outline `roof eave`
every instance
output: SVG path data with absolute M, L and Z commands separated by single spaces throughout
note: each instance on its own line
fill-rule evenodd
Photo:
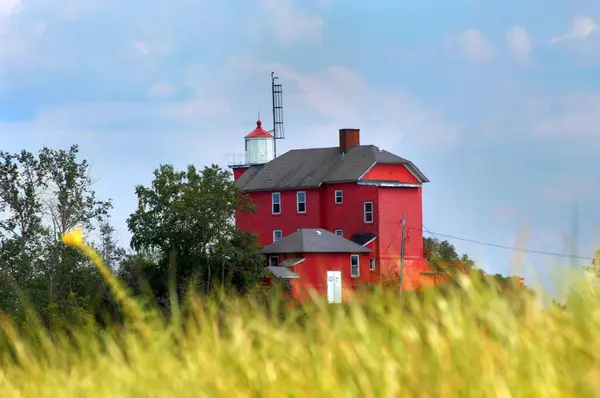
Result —
M 259 188 L 251 189 L 243 189 L 244 192 L 265 192 L 284 191 L 288 190 L 309 189 L 316 189 L 320 187 L 322 185 L 317 185 L 305 186 L 283 187 Z
M 391 180 L 363 180 L 356 183 L 359 185 L 367 186 L 388 187 L 411 188 L 416 188 L 421 187 L 421 183 L 404 183 L 399 181 Z
M 329 253 L 344 254 L 367 253 L 371 253 L 374 251 L 365 247 L 361 247 L 356 250 L 342 251 L 332 250 L 310 251 L 288 250 L 284 250 L 280 251 L 274 250 L 269 250 L 265 251 L 264 249 L 260 250 L 259 253 L 264 255 L 287 254 L 318 254 Z

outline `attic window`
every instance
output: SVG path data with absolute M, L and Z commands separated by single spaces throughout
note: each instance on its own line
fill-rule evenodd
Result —
M 350 256 L 351 270 L 351 277 L 358 277 L 360 276 L 360 272 L 359 255 L 352 255 Z
M 373 221 L 373 202 L 371 201 L 368 201 L 364 202 L 364 222 L 367 223 L 372 223 Z
M 281 196 L 279 192 L 273 192 L 272 195 L 272 214 L 280 214 L 281 212 Z
M 343 191 L 341 190 L 335 190 L 335 204 L 342 204 L 343 202 Z

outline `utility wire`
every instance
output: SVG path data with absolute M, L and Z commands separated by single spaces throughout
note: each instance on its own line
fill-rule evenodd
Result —
M 538 254 L 559 257 L 575 259 L 589 260 L 593 260 L 593 258 L 589 257 L 570 255 L 562 253 L 558 253 L 542 251 L 528 249 L 508 246 L 496 244 L 485 242 L 464 238 L 454 236 L 450 235 L 433 232 L 428 229 L 423 225 L 423 229 L 413 228 L 408 228 L 411 229 L 418 230 L 422 232 L 426 232 L 433 236 L 437 236 L 472 243 L 509 250 L 525 252 L 534 254 Z

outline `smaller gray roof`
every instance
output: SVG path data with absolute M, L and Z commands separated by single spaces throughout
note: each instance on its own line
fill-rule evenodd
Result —
M 268 270 L 275 276 L 279 278 L 290 279 L 295 279 L 299 278 L 299 274 L 295 273 L 291 271 L 287 268 L 282 266 L 267 266 Z
M 299 230 L 263 248 L 259 253 L 266 254 L 303 253 L 368 253 L 373 251 L 366 248 L 345 238 L 323 229 L 299 229 Z
M 369 233 L 359 232 L 350 238 L 351 241 L 363 246 L 370 242 L 377 237 L 377 235 Z

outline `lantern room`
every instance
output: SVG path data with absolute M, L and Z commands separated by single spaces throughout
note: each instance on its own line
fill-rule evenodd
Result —
M 259 119 L 256 123 L 257 127 L 245 137 L 245 163 L 249 165 L 256 164 L 262 164 L 267 163 L 274 159 L 274 150 L 275 140 L 274 136 L 264 129 L 262 127 L 262 123 Z

